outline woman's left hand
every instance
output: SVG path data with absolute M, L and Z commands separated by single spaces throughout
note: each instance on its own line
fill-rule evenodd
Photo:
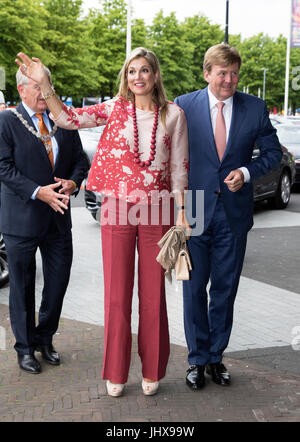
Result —
M 176 226 L 181 226 L 185 227 L 186 231 L 186 235 L 187 239 L 189 239 L 191 234 L 192 229 L 191 228 L 186 217 L 185 212 L 184 210 L 179 210 L 177 215 Z

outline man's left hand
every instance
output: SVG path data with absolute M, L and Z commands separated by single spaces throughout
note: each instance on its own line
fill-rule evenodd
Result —
M 61 190 L 60 188 L 59 193 L 62 193 L 68 196 L 72 195 L 75 189 L 76 188 L 74 184 L 75 184 L 74 181 L 55 177 L 54 180 L 57 182 L 61 182 Z
M 244 175 L 242 171 L 238 169 L 231 171 L 227 177 L 225 178 L 224 183 L 227 184 L 228 188 L 231 192 L 236 192 L 243 186 L 244 182 Z

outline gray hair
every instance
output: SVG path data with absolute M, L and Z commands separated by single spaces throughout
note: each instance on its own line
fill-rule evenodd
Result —
M 16 80 L 17 86 L 20 85 L 27 85 L 29 82 L 29 78 L 25 75 L 22 72 L 20 68 L 19 68 L 16 74 Z M 52 84 L 51 73 L 49 69 L 45 66 L 44 67 L 44 68 L 49 78 L 51 84 Z

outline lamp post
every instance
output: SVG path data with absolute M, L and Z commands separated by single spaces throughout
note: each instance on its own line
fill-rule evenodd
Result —
M 131 16 L 132 4 L 132 0 L 127 0 L 127 21 L 126 46 L 126 58 L 128 58 L 131 52 Z
M 228 26 L 229 10 L 229 0 L 226 0 L 226 15 L 225 32 L 225 43 L 229 44 L 228 43 L 228 39 L 229 41 L 228 34 Z
M 263 95 L 262 99 L 265 100 L 265 92 L 266 76 L 266 72 L 270 69 L 264 68 L 262 68 L 260 69 L 264 71 L 263 78 Z
M 288 115 L 288 107 L 289 87 L 289 79 L 290 59 L 291 40 L 292 26 L 292 21 L 291 16 L 292 18 L 293 4 L 293 0 L 290 0 L 289 9 L 290 7 L 289 24 L 289 28 L 287 41 L 286 56 L 286 65 L 285 84 L 285 88 L 284 109 L 284 118 L 286 119 Z
M 132 0 L 127 0 L 127 29 L 126 48 L 126 58 L 128 58 L 131 52 L 132 38 L 131 32 L 131 28 L 132 24 L 131 25 L 132 17 Z M 139 0 L 142 1 L 146 1 L 153 2 L 157 0 Z

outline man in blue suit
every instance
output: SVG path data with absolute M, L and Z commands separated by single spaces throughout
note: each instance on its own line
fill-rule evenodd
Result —
M 204 190 L 204 224 L 203 233 L 197 236 L 192 234 L 188 243 L 193 265 L 189 280 L 183 282 L 184 312 L 184 322 L 188 351 L 188 359 L 190 366 L 187 371 L 186 382 L 193 389 L 197 390 L 205 386 L 205 369 L 215 383 L 225 386 L 230 385 L 230 375 L 222 362 L 223 353 L 228 344 L 232 327 L 234 304 L 245 254 L 247 235 L 253 224 L 253 181 L 279 165 L 282 155 L 281 149 L 276 133 L 270 122 L 267 109 L 264 101 L 255 97 L 237 91 L 241 61 L 238 51 L 227 44 L 220 44 L 210 48 L 205 55 L 204 64 L 204 77 L 208 84 L 208 88 L 178 97 L 175 101 L 185 112 L 188 124 L 190 157 L 189 188 L 193 194 L 200 190 Z M 252 153 L 255 144 L 260 150 L 260 156 L 252 162 Z M 209 300 L 206 287 L 210 280 Z
M 72 260 L 72 242 L 69 198 L 71 194 L 77 194 L 82 181 L 87 174 L 88 166 L 78 132 L 58 129 L 48 117 L 46 97 L 42 96 L 39 86 L 17 70 L 17 86 L 22 102 L 14 111 L 8 110 L 0 113 L 0 171 L 1 193 L 0 228 L 3 235 L 8 257 L 10 284 L 10 296 L 9 301 L 11 325 L 16 339 L 15 347 L 20 368 L 31 373 L 41 373 L 41 365 L 34 355 L 35 350 L 40 351 L 44 360 L 53 365 L 59 365 L 60 357 L 52 345 L 52 339 L 58 327 L 63 300 L 68 284 Z M 35 256 L 39 247 L 42 259 L 44 282 L 38 325 L 35 324 L 35 281 L 36 263 Z

